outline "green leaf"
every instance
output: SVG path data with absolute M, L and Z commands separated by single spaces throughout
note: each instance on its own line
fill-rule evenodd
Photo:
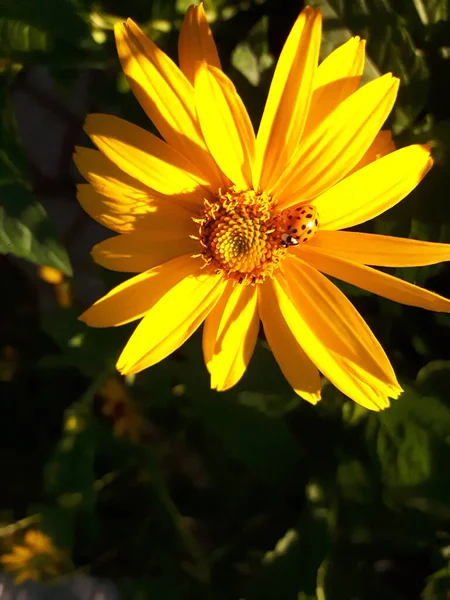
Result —
M 42 51 L 50 50 L 51 46 L 51 42 L 48 34 L 44 31 L 27 23 L 17 20 L 0 18 L 0 42 L 4 56 L 7 57 L 13 56 L 17 52 Z
M 270 417 L 254 409 L 236 402 L 230 393 L 225 395 L 211 394 L 210 396 L 195 399 L 195 411 L 210 434 L 214 435 L 221 443 L 229 456 L 242 463 L 259 479 L 267 483 L 278 484 L 289 479 L 295 471 L 300 458 L 300 451 L 284 420 L 280 418 Z
M 450 477 L 447 469 L 442 468 L 450 454 L 450 407 L 438 398 L 433 396 L 422 396 L 412 388 L 407 388 L 398 401 L 393 402 L 391 408 L 371 419 L 378 419 L 379 424 L 375 431 L 374 441 L 381 469 L 381 478 L 384 485 L 394 491 L 414 489 L 444 502 L 449 499 L 449 489 Z
M 0 186 L 0 254 L 11 254 L 26 259 L 39 265 L 51 266 L 60 270 L 68 276 L 72 275 L 71 265 L 66 251 L 61 244 L 53 227 L 43 207 L 30 192 L 18 184 L 8 184 Z
M 449 390 L 450 372 L 450 360 L 436 360 L 429 363 L 419 371 L 416 380 L 416 382 L 420 389 L 426 392 L 444 396 L 448 395 Z
M 254 583 L 248 596 L 249 600 L 293 600 L 311 597 L 315 598 L 319 568 L 327 552 L 329 541 L 326 514 L 318 510 L 307 510 L 302 515 L 296 527 L 288 530 L 285 534 L 277 543 L 274 549 L 266 553 L 263 559 L 261 571 L 256 574 Z
M 442 569 L 435 573 L 428 579 L 427 584 L 422 594 L 422 600 L 446 600 L 448 597 L 448 592 L 450 588 L 450 570 L 448 566 L 447 568 Z
M 448 21 L 450 17 L 450 8 L 448 0 L 414 0 L 414 5 L 420 18 L 424 24 L 433 23 L 440 21 Z
M 48 355 L 39 362 L 41 366 L 47 368 L 57 368 L 74 367 L 87 377 L 95 377 L 104 371 L 110 369 L 114 372 L 114 365 L 120 352 L 131 332 L 134 324 L 119 328 L 112 328 L 98 329 L 89 327 L 77 319 L 82 311 L 78 307 L 64 310 L 57 310 L 43 315 L 41 321 L 41 327 L 58 345 L 61 351 L 57 354 Z
M 42 2 L 32 2 L 23 0 L 19 1 L 15 0 L 5 0 L 2 4 L 2 17 L 9 20 L 16 20 L 48 33 L 54 37 L 71 42 L 75 42 L 89 33 L 89 28 L 83 17 L 83 12 L 87 7 L 77 0 L 46 0 Z
M 412 125 L 423 109 L 427 100 L 430 75 L 425 57 L 421 49 L 416 46 L 411 34 L 412 29 L 416 27 L 417 17 L 413 18 L 410 11 L 406 11 L 410 17 L 408 21 L 397 8 L 393 1 L 378 1 L 367 3 L 363 0 L 358 0 L 354 2 L 346 2 L 342 0 L 330 0 L 331 5 L 346 25 L 355 33 L 368 40 L 367 52 L 371 59 L 382 73 L 391 72 L 401 80 L 401 85 L 396 105 L 394 109 L 394 131 L 397 133 Z

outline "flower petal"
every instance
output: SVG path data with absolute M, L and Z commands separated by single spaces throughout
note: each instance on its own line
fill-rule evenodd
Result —
M 115 287 L 82 314 L 79 318 L 89 326 L 98 327 L 105 327 L 118 326 L 140 318 L 165 295 L 182 280 L 189 276 L 194 276 L 200 273 L 203 262 L 188 256 L 182 256 L 174 259 L 130 279 Z
M 387 155 L 356 171 L 319 197 L 315 199 L 314 204 L 319 212 L 321 229 L 336 230 L 351 227 L 367 221 L 379 215 L 395 205 L 414 189 L 432 166 L 429 146 L 412 145 Z
M 252 125 L 246 109 L 231 80 L 220 70 L 203 61 L 197 64 L 195 87 L 196 104 L 201 127 L 209 150 L 219 166 L 231 181 L 241 189 L 249 189 L 252 184 L 251 166 L 254 152 L 254 134 Z
M 259 325 L 259 318 L 257 308 L 257 295 L 255 286 L 241 286 L 228 282 L 222 296 L 205 321 L 203 332 L 203 351 L 206 365 L 211 375 L 211 388 L 220 391 L 224 391 L 235 385 L 243 376 L 252 355 L 258 335 Z
M 302 253 L 302 258 L 317 269 L 325 273 L 368 291 L 402 304 L 418 307 L 439 312 L 450 312 L 450 300 L 434 293 L 367 266 L 329 255 L 318 248 L 308 248 L 304 245 Z
M 355 167 L 351 170 L 347 176 L 355 171 L 360 169 L 374 161 L 382 157 L 395 151 L 396 150 L 396 146 L 392 138 L 392 132 L 389 130 L 383 130 L 378 133 L 373 142 L 362 158 Z
M 130 18 L 125 24 L 116 24 L 115 31 L 117 48 L 122 67 L 128 79 L 131 89 L 141 105 L 164 139 L 174 148 L 196 165 L 205 178 L 217 187 L 224 182 L 206 147 L 197 119 L 194 98 L 193 88 L 182 72 L 171 59 L 152 42 Z
M 167 234 L 166 231 L 156 231 L 154 235 L 147 232 L 134 232 L 112 237 L 97 244 L 93 247 L 91 252 L 94 262 L 106 268 L 117 271 L 133 273 L 140 273 L 153 268 L 177 257 L 185 255 L 193 255 L 199 252 L 199 244 L 187 235 L 174 237 L 172 233 Z M 163 239 L 165 234 L 168 235 L 167 239 Z
M 283 208 L 314 198 L 341 180 L 361 159 L 372 143 L 391 110 L 397 94 L 398 80 L 389 74 L 370 82 L 358 90 L 339 105 L 307 138 L 303 139 L 289 166 L 271 191 L 276 195 Z
M 258 296 L 259 310 L 266 338 L 268 343 L 283 374 L 295 392 L 310 403 L 315 404 L 321 399 L 321 385 L 320 376 L 317 368 L 304 351 L 295 335 L 290 329 L 280 308 L 272 280 L 268 280 L 264 285 L 259 287 Z
M 304 128 L 310 104 L 321 39 L 321 13 L 307 6 L 300 14 L 286 41 L 277 64 L 257 136 L 255 162 L 253 177 L 254 188 L 269 189 L 280 176 L 296 149 Z
M 88 148 L 80 147 L 75 147 L 76 152 L 73 157 L 76 165 L 79 171 L 84 178 L 91 183 L 95 190 L 101 194 L 115 200 L 120 206 L 125 203 L 128 206 L 126 211 L 128 214 L 130 205 L 143 200 L 148 202 L 148 198 L 152 191 L 149 187 L 145 185 L 136 179 L 128 175 L 112 162 L 105 157 L 100 151 Z
M 338 356 L 341 363 L 347 364 L 360 380 L 373 387 L 383 394 L 398 396 L 400 389 L 391 365 L 384 351 L 365 322 L 344 294 L 332 283 L 314 268 L 295 257 L 287 257 L 280 268 L 286 280 L 292 303 L 310 331 L 320 342 L 315 348 L 326 345 L 330 352 Z M 304 350 L 323 373 L 328 376 L 311 353 L 315 346 L 311 341 L 311 350 L 305 339 Z
M 190 205 L 193 210 L 197 210 L 202 204 L 202 198 L 208 193 L 204 187 L 198 190 L 199 186 L 207 186 L 208 182 L 202 178 L 194 165 L 184 158 L 181 154 L 157 137 L 141 128 L 114 116 L 99 114 L 91 114 L 86 118 L 85 130 L 97 147 L 114 163 L 121 169 L 144 184 L 163 194 L 172 195 L 183 195 L 183 205 Z
M 358 89 L 365 62 L 365 41 L 356 36 L 352 38 L 329 54 L 319 66 L 316 72 L 314 83 L 314 90 L 311 102 L 311 106 L 303 134 L 304 139 L 330 114 L 336 109 L 338 105 Z
M 355 232 L 319 230 L 313 238 L 308 242 L 308 248 L 317 248 L 327 254 L 355 262 L 374 266 L 397 267 L 406 267 L 430 265 L 450 260 L 450 244 L 436 243 L 397 237 Z
M 105 226 L 119 233 L 126 233 L 134 231 L 146 231 L 147 235 L 156 228 L 162 232 L 172 230 L 172 222 L 183 222 L 187 231 L 192 224 L 192 219 L 189 212 L 167 200 L 160 201 L 156 193 L 154 198 L 144 198 L 132 202 L 124 196 L 116 200 L 104 196 L 96 192 L 90 184 L 78 184 L 77 189 L 77 198 L 83 209 L 93 218 Z
M 222 277 L 204 274 L 186 277 L 169 289 L 154 305 L 138 326 L 129 340 L 117 362 L 117 369 L 123 374 L 133 374 L 151 366 L 162 360 L 177 349 L 190 337 L 206 318 L 218 300 L 226 284 Z
M 220 61 L 217 50 L 210 27 L 208 23 L 202 3 L 198 5 L 191 5 L 186 12 L 180 31 L 178 43 L 178 52 L 180 68 L 192 85 L 194 85 L 195 78 L 196 62 L 205 60 L 211 66 L 221 69 Z
M 295 338 L 302 341 L 302 346 L 309 357 L 316 366 L 338 389 L 358 403 L 373 410 L 381 410 L 390 404 L 387 398 L 385 383 L 378 381 L 378 385 L 370 385 L 361 379 L 361 374 L 366 376 L 367 372 L 361 373 L 354 361 L 348 359 L 342 351 L 331 346 L 325 331 L 318 330 L 314 320 L 315 315 L 314 311 L 299 311 L 297 303 L 293 304 L 290 286 L 279 270 L 274 280 L 270 282 L 272 286 L 282 314 L 288 326 Z M 397 389 L 392 391 L 390 395 L 398 395 Z

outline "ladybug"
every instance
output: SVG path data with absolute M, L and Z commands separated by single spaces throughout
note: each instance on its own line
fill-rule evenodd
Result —
M 286 232 L 281 235 L 281 243 L 282 247 L 296 246 L 302 243 L 306 243 L 314 234 L 317 230 L 319 225 L 317 209 L 311 205 L 301 205 L 293 209 L 286 211 L 287 215 L 286 222 L 287 223 Z

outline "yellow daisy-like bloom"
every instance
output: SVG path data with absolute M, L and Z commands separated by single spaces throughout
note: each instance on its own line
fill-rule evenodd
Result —
M 26 532 L 24 539 L 24 545 L 14 545 L 11 552 L 0 557 L 0 561 L 5 571 L 16 571 L 15 583 L 18 584 L 30 579 L 36 581 L 57 576 L 61 571 L 61 565 L 64 558 L 64 554 L 54 546 L 50 538 L 40 531 L 31 530 Z
M 364 42 L 355 36 L 318 64 L 321 29 L 321 13 L 308 6 L 297 19 L 279 58 L 257 136 L 235 87 L 221 69 L 218 55 L 202 6 L 190 6 L 182 25 L 179 40 L 179 68 L 131 20 L 115 27 L 118 54 L 132 90 L 163 139 L 112 115 L 88 115 L 84 128 L 100 152 L 79 147 L 75 159 L 80 171 L 89 183 L 79 186 L 79 202 L 92 217 L 120 234 L 93 247 L 94 261 L 116 271 L 140 273 L 107 294 L 82 315 L 82 320 L 95 327 L 116 326 L 142 318 L 116 365 L 121 373 L 136 373 L 172 354 L 204 321 L 203 350 L 213 389 L 227 390 L 241 378 L 252 355 L 261 319 L 266 338 L 283 373 L 297 394 L 315 404 L 320 398 L 320 372 L 345 394 L 369 409 L 383 409 L 402 392 L 386 354 L 354 307 L 324 273 L 395 301 L 438 311 L 450 312 L 449 300 L 372 268 L 427 265 L 450 259 L 450 246 L 339 230 L 361 224 L 394 206 L 416 186 L 432 165 L 428 146 L 413 145 L 396 151 L 389 132 L 380 131 L 394 104 L 399 82 L 390 73 L 359 88 L 364 61 Z

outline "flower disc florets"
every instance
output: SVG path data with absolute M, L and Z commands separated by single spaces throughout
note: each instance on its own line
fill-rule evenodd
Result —
M 202 247 L 202 256 L 209 268 L 238 283 L 249 284 L 259 283 L 272 274 L 287 250 L 283 246 L 281 237 L 285 229 L 285 217 L 276 209 L 276 201 L 265 193 L 252 190 L 239 190 L 233 187 L 224 193 L 219 192 L 215 201 L 205 200 L 202 217 L 194 220 L 199 226 L 198 238 Z

